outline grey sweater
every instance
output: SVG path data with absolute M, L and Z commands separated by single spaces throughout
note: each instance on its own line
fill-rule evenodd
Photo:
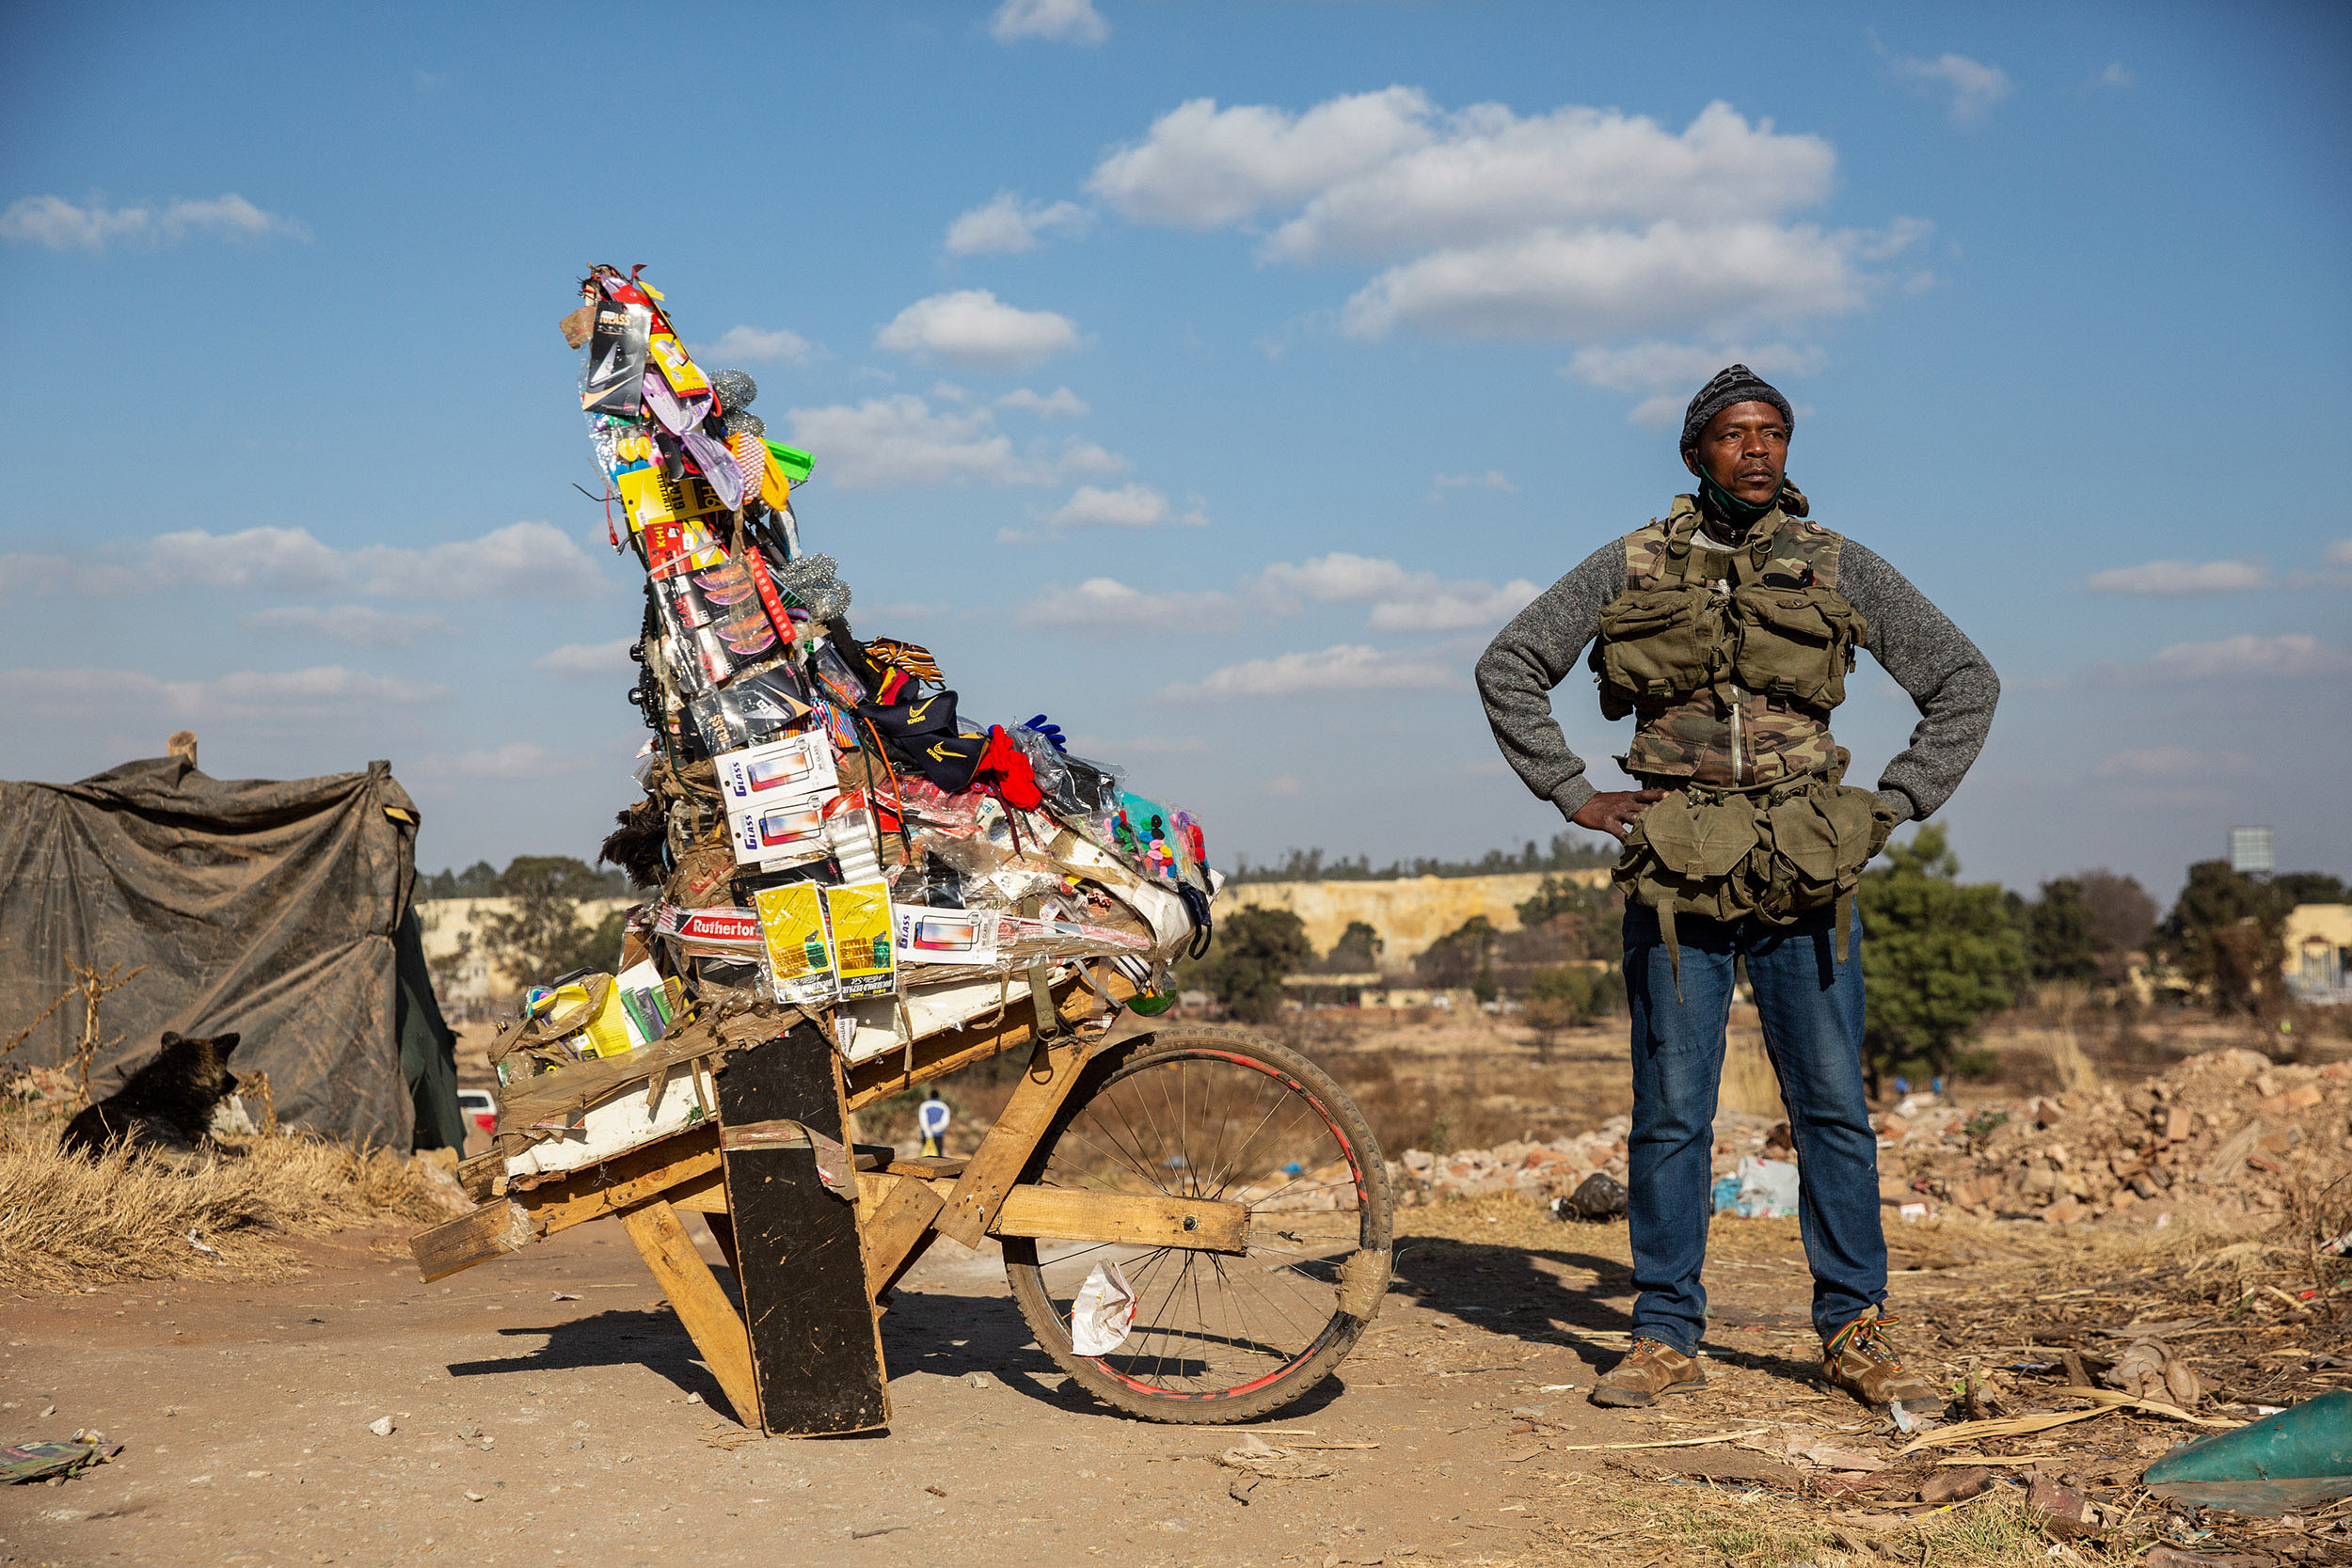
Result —
M 1841 546 L 1837 590 L 1867 619 L 1867 649 L 1912 698 L 1921 717 L 1903 751 L 1890 761 L 1879 780 L 1878 796 L 1902 819 L 1924 819 L 1948 800 L 1985 742 L 1999 692 L 1998 677 L 1973 642 L 1912 584 L 1873 552 L 1847 538 Z M 1475 678 L 1493 733 L 1503 754 L 1531 791 L 1571 816 L 1597 792 L 1552 714 L 1550 692 L 1577 668 L 1581 653 L 1597 634 L 1601 610 L 1627 587 L 1626 549 L 1622 539 L 1604 546 L 1533 602 L 1501 631 L 1475 666 Z

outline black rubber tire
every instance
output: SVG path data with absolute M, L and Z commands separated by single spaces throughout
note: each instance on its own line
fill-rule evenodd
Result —
M 1385 1162 L 1362 1116 L 1329 1076 L 1306 1057 L 1252 1030 L 1207 1025 L 1178 1025 L 1108 1046 L 1089 1061 L 1083 1077 L 1041 1137 L 1023 1180 L 1036 1180 L 1050 1163 L 1055 1143 L 1095 1098 L 1130 1074 L 1176 1057 L 1210 1055 L 1249 1063 L 1311 1101 L 1341 1142 L 1353 1169 L 1359 1211 L 1359 1249 L 1348 1264 L 1351 1277 L 1343 1291 L 1362 1310 L 1339 1306 L 1310 1349 L 1271 1377 L 1255 1381 L 1238 1393 L 1179 1393 L 1143 1390 L 1073 1350 L 1066 1322 L 1046 1290 L 1034 1238 L 1005 1238 L 1002 1243 L 1012 1297 L 1042 1350 L 1078 1385 L 1115 1408 L 1148 1420 L 1175 1424 L 1226 1424 L 1259 1418 L 1295 1401 L 1326 1379 L 1355 1346 L 1386 1293 L 1392 1257 L 1392 1199 Z

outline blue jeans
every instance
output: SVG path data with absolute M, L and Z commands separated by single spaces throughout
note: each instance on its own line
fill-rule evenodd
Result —
M 1634 1105 L 1629 1147 L 1629 1228 L 1637 1299 L 1632 1331 L 1692 1354 L 1706 1329 L 1706 1295 L 1700 1279 L 1710 1216 L 1712 1133 L 1737 954 L 1744 958 L 1802 1169 L 1799 1214 L 1803 1243 L 1814 1278 L 1812 1322 L 1824 1339 L 1885 1298 L 1886 1253 L 1880 1209 L 1875 1134 L 1869 1123 L 1862 1065 L 1864 988 L 1858 915 L 1846 962 L 1835 964 L 1835 911 L 1825 907 L 1781 927 L 1752 920 L 1730 924 L 1687 915 L 1678 917 L 1680 999 L 1654 911 L 1630 903 L 1624 921 L 1625 974 L 1629 1005 Z

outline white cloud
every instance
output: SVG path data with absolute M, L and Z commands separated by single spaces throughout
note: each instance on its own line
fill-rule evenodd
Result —
M 1003 0 L 991 20 L 991 36 L 1003 44 L 1031 38 L 1084 45 L 1099 45 L 1109 38 L 1109 25 L 1093 8 L 1092 0 Z
M 343 585 L 350 576 L 347 557 L 302 529 L 259 527 L 219 536 L 199 529 L 158 535 L 149 546 L 149 563 L 160 581 L 228 589 L 263 589 L 300 592 Z
M 1893 56 L 1891 63 L 1898 73 L 1927 90 L 1947 91 L 1950 95 L 1950 115 L 1955 123 L 1967 124 L 1981 120 L 1994 105 L 2011 94 L 2015 86 L 2005 71 L 1957 54 L 1946 53 L 1931 60 L 1910 56 Z
M 1424 597 L 1381 602 L 1374 605 L 1367 624 L 1375 632 L 1486 630 L 1502 625 L 1535 598 L 1542 589 L 1529 579 L 1515 579 L 1497 589 L 1482 582 L 1444 584 Z
M 1380 91 L 1337 97 L 1296 116 L 1270 105 L 1238 105 L 1219 110 L 1214 99 L 1188 100 L 1152 123 L 1141 143 L 1113 150 L 1092 171 L 1087 189 L 1138 222 L 1204 230 L 1238 223 L 1267 208 L 1291 206 L 1317 193 L 1372 174 L 1387 162 L 1429 143 L 1433 105 L 1420 90 L 1392 86 Z
M 1770 121 L 1750 122 L 1724 103 L 1715 102 L 1677 135 L 1648 119 L 1576 105 L 1523 118 L 1498 104 L 1483 104 L 1434 121 L 1424 103 L 1422 142 L 1319 192 L 1268 241 L 1269 254 L 1301 261 L 1339 254 L 1370 257 L 1406 255 L 1432 246 L 1476 246 L 1554 227 L 1573 230 L 1597 223 L 1644 225 L 1668 219 L 1705 227 L 1767 221 L 1825 198 L 1832 186 L 1836 154 L 1816 135 L 1776 134 Z
M 791 409 L 788 413 L 795 443 L 820 453 L 827 476 L 847 490 L 868 490 L 955 484 L 1042 485 L 1057 482 L 1055 464 L 1017 455 L 987 409 L 934 412 L 927 400 L 911 394 L 898 394 L 850 405 Z
M 2330 566 L 2352 566 L 2352 536 L 2332 542 L 2326 551 L 2325 560 Z
M 1078 346 L 1082 339 L 1075 322 L 1056 312 L 1025 310 L 1002 302 L 989 290 L 961 290 L 933 295 L 912 304 L 877 333 L 876 346 L 897 353 L 928 356 L 986 369 L 1008 369 L 1034 364 Z
M 799 364 L 808 360 L 811 346 L 803 337 L 786 328 L 762 328 L 740 325 L 729 328 L 716 341 L 694 348 L 697 359 L 714 366 L 728 366 L 762 362 Z
M 1490 468 L 1482 473 L 1440 474 L 1434 475 L 1431 499 L 1441 499 L 1444 491 L 1454 489 L 1476 488 L 1489 489 L 1506 494 L 1518 494 L 1518 487 L 1498 470 Z
M 1205 527 L 1209 520 L 1198 506 L 1182 515 L 1174 514 L 1167 495 L 1156 489 L 1134 482 L 1113 491 L 1091 485 L 1080 485 L 1066 503 L 1044 520 L 1056 530 L 1095 527 L 1143 529 L 1166 526 Z
M 1392 559 L 1362 557 L 1346 552 L 1334 552 L 1301 563 L 1275 562 L 1264 569 L 1256 579 L 1260 587 L 1279 599 L 1294 597 L 1329 604 L 1369 603 L 1435 587 L 1435 573 L 1409 573 Z
M 498 780 L 552 779 L 559 771 L 577 765 L 575 760 L 531 741 L 513 741 L 492 750 L 477 749 L 457 754 L 431 753 L 421 759 L 417 771 L 421 776 L 450 779 Z
M 1067 476 L 1103 476 L 1122 473 L 1131 467 L 1130 459 L 1110 451 L 1097 444 L 1086 442 L 1071 442 L 1056 461 L 1060 471 Z
M 445 702 L 453 695 L 448 687 L 329 666 L 286 672 L 237 672 L 209 680 L 167 681 L 143 672 L 99 668 L 0 671 L 0 712 L 93 722 L 119 717 L 151 717 L 180 721 L 263 721 L 280 727 L 310 723 L 344 724 L 372 711 Z
M 1108 634 L 1222 632 L 1238 626 L 1240 606 L 1233 596 L 1223 593 L 1142 592 L 1110 578 L 1095 578 L 1070 588 L 1054 585 L 1019 613 L 1024 624 L 1046 628 Z
M 571 535 L 545 521 L 522 521 L 497 528 L 476 539 L 447 542 L 421 549 L 376 546 L 359 549 L 352 557 L 363 592 L 388 597 L 441 599 L 489 598 L 575 598 L 597 594 L 605 585 L 598 566 Z
M 1136 222 L 1203 230 L 1274 220 L 1263 254 L 1295 263 L 1348 258 L 1393 262 L 1347 302 L 1340 320 L 1350 334 L 1375 339 L 1405 326 L 1454 336 L 1532 335 L 1620 341 L 1631 333 L 1719 334 L 1742 325 L 1809 320 L 1858 309 L 1883 280 L 1867 268 L 1918 242 L 1925 226 L 1901 219 L 1879 233 L 1834 232 L 1792 221 L 1792 214 L 1825 200 L 1835 186 L 1836 156 L 1830 144 L 1711 103 L 1678 132 L 1647 118 L 1574 104 L 1528 116 L 1493 103 L 1445 113 L 1419 89 L 1401 87 L 1334 98 L 1297 114 L 1274 106 L 1188 101 L 1154 121 L 1141 140 L 1105 154 L 1089 179 L 1089 192 Z
M 2197 562 L 2173 560 L 2159 560 L 2133 566 L 2115 568 L 2094 573 L 2086 579 L 2085 586 L 2091 593 L 2132 595 L 2182 596 L 2245 591 L 2269 586 L 2271 576 L 2268 566 L 2257 560 L 2234 560 Z
M 1041 394 L 1030 388 L 1018 388 L 997 399 L 996 407 L 1020 409 L 1042 417 L 1083 417 L 1091 411 L 1067 386 L 1057 388 L 1052 394 Z
M 627 673 L 633 668 L 628 650 L 633 639 L 624 638 L 603 642 L 565 644 L 552 649 L 533 661 L 533 668 L 562 678 L 601 678 Z
M 1267 796 L 1277 798 L 1295 798 L 1306 794 L 1306 786 L 1295 774 L 1282 773 L 1266 780 L 1263 787 Z
M 1041 235 L 1050 231 L 1073 237 L 1084 234 L 1093 222 L 1093 213 L 1069 200 L 1025 203 L 1017 192 L 1002 191 L 988 203 L 961 214 L 950 223 L 944 238 L 947 255 L 1018 254 L 1037 249 Z
M 1746 321 L 1790 322 L 1851 311 L 1864 303 L 1864 284 L 1851 261 L 1857 236 L 1827 233 L 1815 226 L 1758 222 L 1697 228 L 1668 219 L 1638 231 L 1619 229 L 1549 230 L 1478 246 L 1443 249 L 1385 271 L 1348 300 L 1340 318 L 1348 336 L 1376 340 L 1406 325 L 1454 337 L 1597 337 L 1724 326 Z
M 1518 578 L 1499 588 L 1481 580 L 1446 581 L 1428 571 L 1408 571 L 1392 560 L 1336 552 L 1300 563 L 1276 562 L 1258 575 L 1251 586 L 1275 613 L 1295 613 L 1299 600 L 1327 604 L 1368 604 L 1370 629 L 1393 632 L 1472 630 L 1498 626 L 1534 599 L 1541 590 L 1534 582 Z
M 114 245 L 151 246 L 175 244 L 194 234 L 248 243 L 281 236 L 308 240 L 310 231 L 300 222 L 261 210 L 241 196 L 231 193 L 210 198 L 177 198 L 160 207 L 135 206 L 110 209 L 95 197 L 86 205 L 76 205 L 52 194 L 21 198 L 0 213 L 0 240 L 39 245 L 59 251 L 78 249 L 96 254 Z
M 2352 656 L 2309 634 L 2292 633 L 2272 636 L 2244 634 L 2216 641 L 2173 644 L 2135 666 L 2106 665 L 2100 669 L 2101 679 L 2110 685 L 2175 686 L 2221 682 L 2256 683 L 2340 677 L 2352 673 Z
M 1182 703 L 1436 689 L 1463 685 L 1464 670 L 1427 655 L 1385 652 L 1369 646 L 1342 644 L 1317 652 L 1292 653 L 1223 667 L 1196 683 L 1174 683 L 1159 693 L 1164 700 Z
M 605 584 L 597 564 L 571 536 L 545 521 L 524 521 L 494 529 L 480 537 L 417 548 L 379 546 L 338 550 L 301 528 L 257 527 L 221 535 L 192 529 L 156 536 L 130 562 L 82 562 L 43 556 L 0 556 L 0 588 L 71 584 L 85 592 L 158 591 L 199 587 L 230 591 L 308 593 L 342 590 L 391 598 L 579 597 L 600 592 Z M 404 620 L 422 629 L 436 618 L 396 617 L 363 610 L 352 629 L 339 634 L 329 621 L 352 612 L 347 609 L 271 611 L 247 623 L 264 630 L 317 632 L 373 646 L 396 639 Z
M 383 610 L 361 605 L 346 604 L 330 607 L 287 606 L 265 609 L 242 617 L 242 624 L 251 629 L 275 634 L 319 639 L 363 647 L 404 646 L 429 633 L 449 631 L 448 623 L 433 612 L 402 613 Z
M 2114 88 L 2126 88 L 2136 84 L 2134 75 L 2121 61 L 2109 63 L 2094 79 L 2094 85 Z

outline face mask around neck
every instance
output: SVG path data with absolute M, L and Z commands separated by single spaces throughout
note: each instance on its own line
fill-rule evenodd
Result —
M 1742 534 L 1772 510 L 1778 502 L 1777 495 L 1762 503 L 1751 503 L 1741 499 L 1724 488 L 1702 469 L 1699 475 L 1699 498 L 1706 510 Z

